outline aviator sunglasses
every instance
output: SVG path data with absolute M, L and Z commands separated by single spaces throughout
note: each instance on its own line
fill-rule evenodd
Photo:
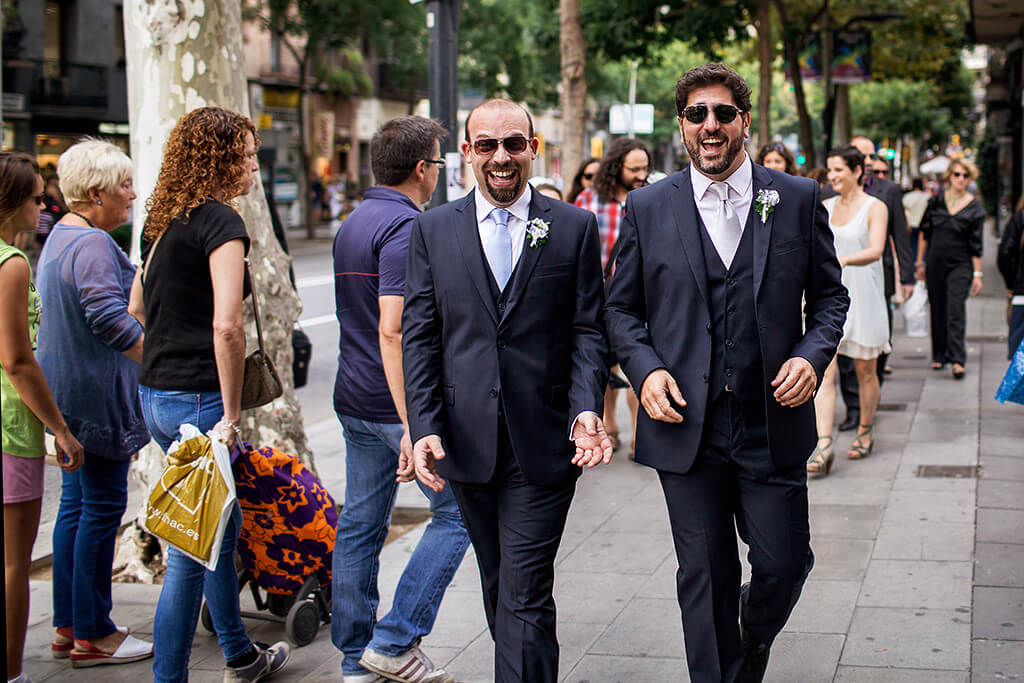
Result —
M 709 108 L 707 104 L 695 104 L 686 107 L 682 110 L 682 114 L 685 119 L 691 123 L 696 124 L 700 124 L 704 122 L 708 116 Z M 732 105 L 724 104 L 716 104 L 711 107 L 718 122 L 723 124 L 727 124 L 733 121 L 739 113 L 744 111 Z
M 471 145 L 475 153 L 481 156 L 488 156 L 495 153 L 499 145 L 503 146 L 508 154 L 512 155 L 521 154 L 528 148 L 529 140 L 521 134 L 500 139 L 496 138 L 483 138 L 475 140 Z

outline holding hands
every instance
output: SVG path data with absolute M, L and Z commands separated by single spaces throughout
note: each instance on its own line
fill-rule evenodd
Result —
M 605 430 L 602 419 L 595 413 L 587 411 L 580 414 L 573 427 L 573 439 L 576 445 L 575 455 L 572 460 L 573 464 L 582 467 L 591 468 L 600 463 L 608 464 L 612 459 L 613 445 Z

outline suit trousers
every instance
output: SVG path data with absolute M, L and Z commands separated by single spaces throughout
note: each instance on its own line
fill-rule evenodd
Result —
M 575 489 L 576 477 L 546 485 L 533 484 L 526 480 L 514 456 L 504 420 L 499 423 L 498 456 L 494 476 L 485 484 L 450 483 L 457 499 L 478 561 L 486 616 L 495 647 L 494 680 L 498 683 L 518 682 L 555 683 L 558 678 L 559 647 L 556 636 L 556 614 L 553 596 L 554 563 Z
M 710 407 L 698 456 L 689 473 L 681 474 L 658 470 L 667 505 L 679 567 L 677 571 L 677 594 L 682 614 L 687 663 L 691 682 L 704 683 L 736 681 L 743 664 L 741 624 L 755 643 L 771 645 L 790 615 L 813 563 L 810 541 L 805 467 L 801 466 L 781 471 L 775 469 L 770 458 L 764 414 L 764 399 L 743 402 L 730 392 L 723 392 Z M 736 532 L 749 547 L 751 583 L 741 591 L 741 568 L 736 540 Z

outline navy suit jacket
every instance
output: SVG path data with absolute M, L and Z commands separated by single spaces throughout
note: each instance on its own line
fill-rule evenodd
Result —
M 610 346 L 638 393 L 649 372 L 665 367 L 675 379 L 687 404 L 681 411 L 684 421 L 678 425 L 654 421 L 641 409 L 637 428 L 636 461 L 656 468 L 679 473 L 688 472 L 697 454 L 708 405 L 712 337 L 707 276 L 700 234 L 701 228 L 688 167 L 654 185 L 630 192 L 620 233 L 621 245 L 610 286 L 605 314 Z M 763 224 L 752 203 L 745 230 L 753 231 L 755 313 L 764 370 L 765 407 L 770 453 L 777 469 L 804 464 L 817 439 L 812 401 L 795 408 L 784 408 L 773 397 L 771 382 L 786 359 L 800 355 L 813 365 L 820 385 L 822 374 L 835 354 L 849 304 L 825 211 L 816 182 L 753 165 L 752 195 L 755 199 L 761 189 L 776 189 L 781 199 Z M 801 310 L 802 295 L 806 297 L 806 309 Z
M 499 314 L 488 280 L 492 277 L 481 247 L 473 193 L 416 217 L 410 239 L 403 319 L 403 365 L 410 436 L 414 442 L 430 433 L 441 436 L 447 456 L 436 464 L 440 476 L 462 483 L 483 483 L 492 479 L 497 457 L 499 400 L 503 408 L 515 457 L 527 480 L 540 485 L 566 480 L 579 470 L 570 463 L 575 448 L 569 439 L 570 421 L 585 409 L 601 415 L 608 369 L 602 310 L 604 296 L 596 220 L 591 213 L 533 192 L 528 216 L 549 222 L 548 242 L 531 248 L 528 235 L 508 292 L 504 316 Z

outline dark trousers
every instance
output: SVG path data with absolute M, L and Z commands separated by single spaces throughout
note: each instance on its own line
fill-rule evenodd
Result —
M 498 460 L 492 481 L 482 485 L 450 482 L 460 507 L 479 564 L 486 617 L 495 646 L 494 680 L 498 683 L 520 682 L 555 683 L 558 678 L 559 647 L 556 636 L 556 611 L 553 597 L 554 563 L 575 488 L 575 479 L 546 485 L 531 484 L 526 480 L 513 455 L 506 428 L 502 423 L 499 429 Z
M 928 260 L 926 271 L 926 280 L 930 308 L 932 352 L 932 362 L 965 364 L 966 359 L 965 335 L 966 321 L 966 300 L 971 286 L 973 267 L 970 261 L 949 263 L 945 259 L 937 258 Z
M 677 593 L 682 615 L 687 662 L 691 681 L 697 683 L 735 681 L 744 663 L 739 621 L 757 643 L 771 644 L 789 617 L 812 565 L 805 467 L 775 471 L 768 452 L 763 400 L 743 404 L 730 393 L 724 394 L 711 406 L 699 455 L 687 474 L 659 471 L 668 510 L 679 567 L 677 571 Z M 752 575 L 748 590 L 740 591 L 741 569 L 736 541 L 736 531 L 748 546 Z

